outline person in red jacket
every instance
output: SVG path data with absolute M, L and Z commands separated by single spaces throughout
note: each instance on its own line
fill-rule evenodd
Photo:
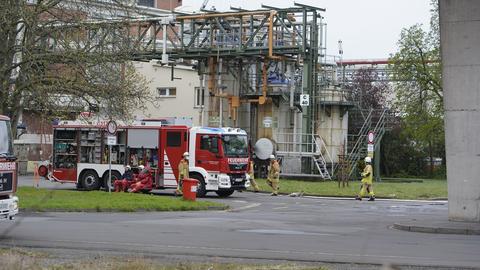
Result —
M 129 192 L 135 193 L 140 191 L 143 190 L 151 190 L 153 185 L 152 176 L 148 168 L 146 168 L 142 165 L 139 166 L 140 172 L 135 180 L 135 183 L 132 183 L 130 187 Z
M 122 179 L 116 180 L 115 179 L 114 184 L 115 192 L 127 191 L 133 181 L 134 176 L 130 166 L 126 164 L 125 168 L 125 172 L 122 177 Z

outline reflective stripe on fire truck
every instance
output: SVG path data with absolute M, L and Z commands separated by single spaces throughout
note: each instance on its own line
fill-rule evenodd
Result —
M 164 151 L 164 185 L 167 186 L 175 186 L 177 185 L 177 181 L 175 176 L 170 162 L 165 150 Z

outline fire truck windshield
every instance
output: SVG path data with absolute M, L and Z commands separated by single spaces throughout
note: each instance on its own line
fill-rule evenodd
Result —
M 247 136 L 245 135 L 223 135 L 222 138 L 222 144 L 224 152 L 225 157 L 248 157 L 248 145 Z
M 10 124 L 9 121 L 1 120 L 0 121 L 0 157 L 8 157 L 13 156 L 13 142 Z

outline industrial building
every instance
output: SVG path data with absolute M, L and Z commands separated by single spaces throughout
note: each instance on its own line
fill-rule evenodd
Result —
M 155 103 L 147 106 L 148 110 L 135 112 L 137 117 L 153 118 L 179 116 L 192 117 L 194 125 L 239 127 L 247 131 L 257 160 L 265 160 L 272 152 L 281 159 L 283 176 L 317 175 L 321 179 L 332 179 L 340 157 L 348 156 L 347 162 L 354 165 L 366 151 L 366 136 L 368 131 L 383 133 L 381 120 L 372 121 L 372 115 L 366 116 L 364 125 L 358 134 L 353 137 L 355 141 L 349 141 L 348 130 L 348 112 L 354 105 L 349 92 L 337 80 L 337 63 L 326 56 L 326 36 L 325 9 L 298 3 L 289 8 L 280 8 L 265 6 L 258 10 L 245 10 L 237 8 L 224 12 L 202 10 L 198 13 L 182 13 L 156 9 L 156 7 L 169 7 L 158 1 L 139 1 L 150 16 L 135 19 L 128 25 L 116 22 L 101 31 L 107 36 L 110 30 L 113 38 L 118 38 L 117 32 L 135 27 L 137 31 L 122 31 L 126 34 L 118 41 L 133 40 L 136 45 L 132 60 L 139 61 L 136 65 L 139 72 L 145 76 L 150 83 L 151 93 L 158 97 Z M 175 6 L 182 5 L 179 0 Z

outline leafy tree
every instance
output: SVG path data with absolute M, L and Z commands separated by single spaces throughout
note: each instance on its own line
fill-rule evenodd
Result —
M 361 127 L 368 113 L 372 110 L 376 117 L 378 118 L 387 105 L 387 99 L 391 92 L 390 85 L 385 81 L 381 79 L 377 71 L 373 68 L 360 68 L 353 74 L 353 78 L 351 83 L 347 85 L 347 88 L 351 90 L 353 100 L 355 101 L 355 108 L 349 111 L 349 134 L 357 134 Z
M 389 83 L 381 78 L 377 71 L 371 67 L 369 68 L 361 68 L 354 72 L 352 82 L 347 87 L 352 91 L 353 99 L 355 102 L 355 108 L 350 110 L 349 111 L 349 134 L 353 135 L 351 139 L 359 140 L 357 136 L 355 136 L 360 130 L 365 121 L 367 114 L 372 113 L 372 117 L 371 128 L 373 129 L 376 123 L 375 121 L 379 119 L 385 109 L 387 109 L 388 103 L 387 101 L 391 91 Z M 355 165 L 351 164 L 348 166 L 355 166 L 361 171 L 365 166 L 362 159 Z M 338 175 L 341 176 L 340 170 Z
M 396 95 L 394 104 L 397 110 L 402 112 L 403 130 L 405 136 L 411 140 L 416 149 L 431 160 L 429 164 L 433 164 L 433 157 L 442 157 L 445 161 L 444 144 L 443 107 L 443 91 L 441 83 L 441 63 L 439 46 L 438 7 L 437 1 L 432 1 L 431 31 L 427 32 L 418 24 L 402 30 L 398 43 L 399 49 L 391 59 L 391 66 L 396 83 L 394 87 Z M 430 167 L 429 175 L 433 175 L 433 166 Z
M 377 71 L 373 68 L 361 68 L 354 72 L 352 83 L 348 87 L 352 90 L 353 98 L 357 103 L 357 107 L 362 110 L 379 109 L 383 109 L 386 105 L 388 96 L 390 92 L 390 87 L 387 81 L 382 81 Z
M 381 159 L 382 160 L 381 169 L 384 175 L 389 176 L 401 177 L 412 176 L 423 176 L 423 152 L 416 148 L 414 143 L 403 130 L 404 124 L 400 123 L 391 130 L 385 134 L 382 140 Z
M 101 4 L 85 0 L 37 0 L 35 4 L 29 4 L 25 1 L 13 0 L 1 0 L 0 5 L 0 114 L 10 115 L 15 125 L 22 110 L 38 111 L 39 113 L 80 111 L 91 108 L 100 107 L 107 115 L 126 118 L 133 109 L 141 108 L 147 99 L 148 91 L 145 80 L 135 72 L 131 59 L 133 48 L 127 40 L 120 40 L 126 28 L 119 23 L 93 23 L 90 19 L 129 17 L 131 12 L 135 12 L 132 8 L 113 1 L 114 4 Z M 118 33 L 116 39 L 110 33 Z

